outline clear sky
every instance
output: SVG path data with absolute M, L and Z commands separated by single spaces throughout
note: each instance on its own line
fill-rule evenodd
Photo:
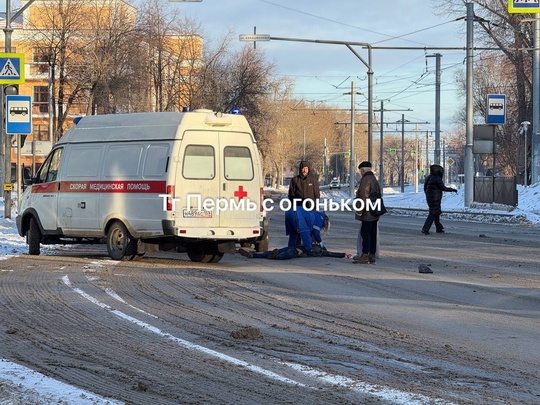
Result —
M 255 26 L 258 34 L 269 34 L 274 37 L 361 42 L 369 43 L 373 46 L 422 48 L 427 47 L 446 48 L 465 47 L 465 19 L 455 21 L 458 16 L 436 15 L 436 0 L 381 0 L 377 1 L 357 0 L 204 0 L 193 3 L 169 3 L 186 15 L 201 23 L 206 42 L 218 41 L 230 31 L 234 31 L 234 40 L 238 47 L 245 45 L 237 39 L 239 34 L 252 34 Z M 384 120 L 389 130 L 402 128 L 395 123 L 405 114 L 405 119 L 411 122 L 430 122 L 418 125 L 421 130 L 435 130 L 435 58 L 427 55 L 441 54 L 441 135 L 453 132 L 456 112 L 465 109 L 465 100 L 458 98 L 455 81 L 455 71 L 465 69 L 465 51 L 440 49 L 392 50 L 373 49 L 374 87 L 373 91 L 374 109 L 379 110 L 382 99 L 385 109 Z M 323 102 L 337 108 L 350 108 L 350 96 L 351 82 L 355 81 L 358 93 L 356 109 L 367 111 L 367 68 L 346 46 L 282 41 L 258 42 L 257 47 L 265 52 L 267 59 L 275 64 L 278 73 L 295 79 L 295 96 L 317 104 Z M 367 51 L 360 47 L 353 48 L 367 62 Z M 0 0 L 0 10 L 6 9 L 4 0 Z M 20 4 L 19 0 L 11 0 L 14 8 Z M 407 125 L 405 130 L 412 130 L 415 125 Z M 379 122 L 379 113 L 376 112 L 375 122 Z M 464 4 L 462 17 L 467 12 Z M 136 4 L 140 0 L 129 0 Z
M 436 16 L 433 6 L 436 2 L 428 0 L 385 1 L 345 0 L 324 1 L 320 0 L 205 0 L 197 3 L 174 3 L 184 14 L 201 22 L 205 37 L 217 39 L 233 29 L 237 40 L 239 34 L 252 34 L 255 26 L 258 34 L 268 34 L 275 37 L 344 41 L 369 43 L 373 46 L 398 47 L 431 47 L 444 48 L 465 47 L 465 21 L 455 19 L 462 16 Z M 443 135 L 452 131 L 456 110 L 465 108 L 465 99 L 458 99 L 454 76 L 457 69 L 465 69 L 465 50 L 381 50 L 373 49 L 374 88 L 373 95 L 375 111 L 380 108 L 380 101 L 384 100 L 385 110 L 384 121 L 394 130 L 403 113 L 409 122 L 430 122 L 419 126 L 422 130 L 435 130 L 435 57 L 426 56 L 441 53 L 441 130 Z M 296 79 L 295 96 L 317 103 L 324 102 L 339 108 L 350 108 L 350 95 L 343 94 L 350 91 L 352 81 L 356 82 L 357 91 L 364 94 L 357 96 L 357 109 L 367 110 L 367 67 L 344 45 L 315 44 L 283 41 L 258 42 L 257 47 L 264 50 L 268 60 L 276 64 L 278 73 Z M 353 48 L 367 62 L 367 51 L 360 47 Z M 406 130 L 413 129 L 414 125 L 407 125 Z M 467 14 L 464 4 L 462 17 Z M 380 120 L 376 111 L 376 121 Z

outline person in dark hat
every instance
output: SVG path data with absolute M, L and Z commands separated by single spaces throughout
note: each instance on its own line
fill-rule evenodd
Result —
M 370 264 L 374 264 L 376 260 L 377 238 L 377 233 L 378 217 L 372 215 L 367 208 L 367 204 L 363 204 L 363 209 L 355 212 L 355 219 L 360 220 L 361 224 L 360 230 L 358 236 L 359 240 L 357 244 L 362 249 L 353 258 L 353 263 Z M 361 178 L 359 186 L 356 192 L 356 198 L 364 202 L 370 199 L 370 195 L 375 192 L 380 193 L 381 191 L 379 183 L 371 169 L 373 167 L 369 161 L 364 161 L 359 164 L 358 169 L 360 170 Z
M 429 210 L 428 216 L 421 231 L 424 235 L 429 235 L 431 226 L 435 221 L 436 233 L 444 233 L 444 228 L 440 221 L 440 216 L 442 213 L 441 207 L 442 195 L 443 192 L 457 192 L 455 188 L 446 187 L 442 179 L 444 175 L 444 167 L 435 164 L 430 166 L 430 173 L 426 178 L 424 182 L 424 190 Z

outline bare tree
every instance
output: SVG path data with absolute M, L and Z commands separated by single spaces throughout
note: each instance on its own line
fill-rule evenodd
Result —
M 28 24 L 29 30 L 25 32 L 33 40 L 35 57 L 41 62 L 46 62 L 50 67 L 50 74 L 59 81 L 52 80 L 52 89 L 53 105 L 57 105 L 53 112 L 53 139 L 57 140 L 62 134 L 64 124 L 69 108 L 76 98 L 79 92 L 83 90 L 86 85 L 71 80 L 70 67 L 74 59 L 78 59 L 74 50 L 70 45 L 75 42 L 80 43 L 81 39 L 79 22 L 84 18 L 84 0 L 60 0 L 53 2 L 47 2 L 34 7 L 34 16 Z
M 138 26 L 142 36 L 142 40 L 148 45 L 148 69 L 152 84 L 150 91 L 153 101 L 155 111 L 177 111 L 183 106 L 189 106 L 188 102 L 199 84 L 197 79 L 198 73 L 201 68 L 202 50 L 202 38 L 196 33 L 201 29 L 194 21 L 184 18 L 164 0 L 149 0 L 142 3 L 139 15 Z
M 32 16 L 27 23 L 26 32 L 28 39 L 32 41 L 35 61 L 48 64 L 52 79 L 53 125 L 53 140 L 59 139 L 64 131 L 65 123 L 74 106 L 79 107 L 74 113 L 94 114 L 99 108 L 103 113 L 119 110 L 118 105 L 127 83 L 135 77 L 139 77 L 133 63 L 136 55 L 131 50 L 135 41 L 134 19 L 135 11 L 129 4 L 122 0 L 57 0 L 37 3 L 32 6 Z M 130 99 L 141 99 L 140 95 L 123 97 L 124 101 Z
M 88 94 L 89 100 L 87 114 L 126 112 L 139 111 L 148 109 L 145 84 L 147 77 L 144 70 L 145 66 L 138 51 L 141 47 L 139 35 L 135 29 L 135 9 L 122 2 L 114 0 L 103 0 L 93 4 L 88 14 L 87 21 L 88 28 L 87 33 L 88 40 L 83 51 L 88 62 L 82 72 L 88 84 Z
M 531 22 L 524 22 L 532 16 L 525 14 L 509 14 L 507 0 L 475 0 L 474 4 L 475 18 L 475 26 L 481 28 L 480 34 L 475 30 L 475 45 L 493 48 L 497 50 L 479 52 L 475 59 L 474 88 L 474 106 L 477 123 L 486 115 L 486 94 L 507 94 L 507 122 L 497 134 L 497 158 L 501 173 L 516 174 L 516 156 L 519 142 L 518 131 L 521 122 L 532 118 L 532 57 L 534 38 Z M 465 12 L 464 0 L 452 0 L 448 1 L 432 0 L 432 4 L 437 5 L 439 14 L 464 16 Z M 463 95 L 465 90 L 465 78 L 462 72 L 456 79 L 462 83 Z M 464 121 L 464 112 L 457 116 Z

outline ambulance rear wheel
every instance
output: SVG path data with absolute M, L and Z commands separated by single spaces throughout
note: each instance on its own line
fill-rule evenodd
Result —
M 220 252 L 216 252 L 210 262 L 211 263 L 216 263 L 220 261 L 224 255 L 224 253 Z
M 211 243 L 194 243 L 187 246 L 187 254 L 191 261 L 196 262 L 205 263 L 209 263 L 216 262 L 214 258 L 219 252 L 216 245 Z M 221 258 L 219 256 L 218 262 Z
M 29 246 L 29 255 L 40 255 L 40 248 L 41 234 L 40 230 L 39 225 L 36 219 L 32 217 L 30 218 L 27 232 L 26 236 L 27 238 L 27 243 Z
M 119 221 L 115 221 L 110 227 L 107 234 L 107 248 L 109 256 L 114 260 L 133 260 L 137 255 L 137 240 L 133 238 L 123 223 Z

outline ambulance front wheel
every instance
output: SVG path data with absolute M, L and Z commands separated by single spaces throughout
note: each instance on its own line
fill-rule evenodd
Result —
M 114 260 L 132 260 L 137 257 L 137 240 L 133 238 L 123 223 L 119 221 L 115 221 L 110 227 L 107 233 L 107 248 L 109 256 Z

